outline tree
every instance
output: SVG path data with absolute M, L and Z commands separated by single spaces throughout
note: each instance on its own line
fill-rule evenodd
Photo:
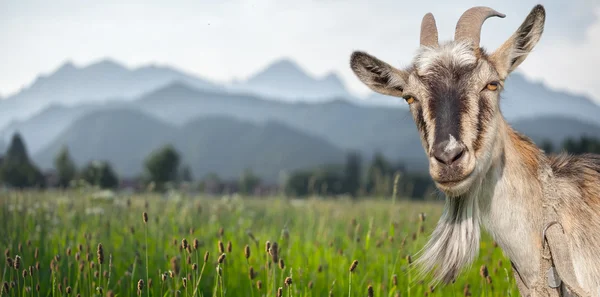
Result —
M 156 189 L 160 191 L 164 190 L 166 183 L 176 181 L 177 179 L 178 171 L 180 160 L 180 156 L 179 154 L 172 145 L 167 145 L 151 153 L 145 160 L 145 167 L 148 178 L 156 184 Z
M 193 180 L 193 175 L 191 169 L 188 165 L 184 166 L 183 167 L 180 174 L 180 180 L 184 182 L 192 182 Z
M 246 169 L 242 175 L 239 182 L 239 189 L 242 194 L 248 195 L 253 193 L 255 189 L 260 183 L 261 182 L 259 177 L 254 174 L 251 169 Z
M 81 177 L 90 184 L 105 189 L 114 188 L 118 186 L 119 180 L 116 174 L 109 163 L 105 161 L 92 161 L 86 166 L 82 169 L 81 173 Z
M 7 185 L 16 188 L 39 187 L 45 186 L 45 180 L 44 176 L 41 172 L 29 159 L 26 147 L 19 133 L 15 133 L 12 138 L 1 166 L 0 167 L 0 180 Z
M 355 152 L 352 152 L 347 155 L 346 160 L 344 171 L 344 186 L 343 184 L 344 191 L 353 197 L 356 197 L 359 190 L 361 186 L 361 158 L 359 154 Z
M 366 189 L 368 193 L 378 195 L 388 195 L 393 185 L 392 176 L 393 172 L 392 167 L 389 161 L 379 152 L 375 154 L 373 159 L 368 169 L 367 174 Z
M 552 142 L 550 140 L 546 139 L 545 140 L 541 142 L 540 148 L 547 154 L 551 154 L 554 153 L 554 146 Z
M 313 172 L 307 171 L 296 171 L 291 173 L 286 182 L 284 188 L 285 194 L 291 196 L 307 196 L 310 192 L 309 185 L 312 173 Z
M 63 147 L 56 157 L 54 161 L 54 166 L 57 171 L 58 179 L 58 185 L 61 187 L 68 187 L 70 183 L 75 177 L 77 173 L 76 165 L 71 158 L 67 147 L 63 145 Z

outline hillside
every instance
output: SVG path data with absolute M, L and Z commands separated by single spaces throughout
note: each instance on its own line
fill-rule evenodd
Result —
M 545 140 L 550 140 L 554 145 L 559 145 L 568 137 L 590 136 L 600 139 L 600 126 L 588 122 L 564 117 L 559 117 L 544 116 L 531 119 L 526 119 L 517 121 L 512 125 L 516 130 L 525 134 L 538 144 Z
M 302 133 L 276 122 L 268 122 L 264 124 L 254 124 L 222 117 L 208 117 L 196 119 L 179 128 L 163 122 L 143 113 L 129 109 L 116 109 L 97 111 L 76 120 L 73 124 L 45 149 L 34 157 L 42 168 L 50 168 L 54 158 L 63 144 L 68 146 L 76 162 L 80 165 L 94 159 L 108 160 L 112 163 L 116 171 L 125 176 L 133 176 L 141 173 L 144 159 L 151 151 L 167 143 L 172 143 L 182 154 L 183 162 L 190 165 L 195 176 L 201 176 L 213 172 L 225 177 L 235 178 L 247 168 L 251 168 L 265 179 L 276 180 L 282 171 L 314 166 L 329 162 L 339 162 L 345 157 L 342 150 L 319 138 Z
M 27 87 L 16 94 L 0 101 L 0 127 L 4 127 L 8 122 L 25 119 L 53 104 L 74 105 L 107 100 L 130 100 L 145 93 L 165 86 L 176 81 L 185 83 L 196 88 L 214 90 L 219 88 L 216 84 L 169 67 L 162 67 L 151 65 L 133 69 L 128 68 L 110 59 L 106 59 L 83 67 L 78 67 L 69 62 L 66 63 L 53 72 L 47 75 L 41 75 Z
M 139 173 L 144 158 L 154 149 L 173 140 L 176 129 L 171 126 L 141 112 L 127 109 L 110 109 L 91 113 L 78 119 L 63 132 L 44 149 L 39 153 L 34 155 L 34 159 L 41 168 L 52 168 L 54 159 L 64 144 L 68 147 L 75 162 L 80 166 L 92 160 L 109 160 L 117 172 L 127 176 Z

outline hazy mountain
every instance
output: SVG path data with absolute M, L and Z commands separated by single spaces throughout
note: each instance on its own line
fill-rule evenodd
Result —
M 368 156 L 378 151 L 395 160 L 401 160 L 416 168 L 422 168 L 427 162 L 422 150 L 419 138 L 411 116 L 405 107 L 386 107 L 360 106 L 344 100 L 337 100 L 320 103 L 293 103 L 261 99 L 251 95 L 231 94 L 199 90 L 180 83 L 175 83 L 160 89 L 149 93 L 132 102 L 126 103 L 129 107 L 152 115 L 167 123 L 181 126 L 194 119 L 204 116 L 227 116 L 240 120 L 261 123 L 268 121 L 278 121 L 306 134 L 319 137 L 343 149 L 357 150 Z M 56 122 L 55 127 L 65 126 L 87 112 L 96 109 L 84 106 L 71 109 L 70 116 L 56 112 L 55 120 L 34 117 L 21 127 L 32 127 L 24 133 L 26 141 L 35 138 L 34 134 L 39 134 L 37 141 L 33 141 L 32 148 L 38 149 L 43 144 L 58 135 L 60 129 L 43 129 L 44 125 Z M 568 121 L 569 117 L 548 114 L 541 119 L 552 118 L 564 133 L 556 133 L 554 139 L 580 135 L 582 131 L 590 131 L 594 127 L 585 120 L 577 121 Z M 540 130 L 551 136 L 552 129 L 542 130 L 551 125 L 539 124 L 541 120 L 534 117 L 532 122 L 526 122 L 516 127 L 528 134 L 539 135 Z M 501 100 L 509 103 L 509 108 L 503 107 L 509 121 L 513 122 L 528 119 L 510 115 L 510 105 L 519 101 L 525 107 L 530 96 L 518 101 L 510 94 Z M 592 110 L 597 107 L 590 105 L 587 109 Z M 108 104 L 102 107 L 107 108 L 114 105 Z
M 508 119 L 512 120 L 545 116 L 559 116 L 582 120 L 600 124 L 600 106 L 590 98 L 561 91 L 556 91 L 551 89 L 543 83 L 531 81 L 519 73 L 513 73 L 507 80 L 505 84 L 506 89 L 503 93 L 501 101 L 501 107 L 503 112 Z
M 538 144 L 545 140 L 550 140 L 556 145 L 560 145 L 566 138 L 571 137 L 588 136 L 598 138 L 600 139 L 600 126 L 579 120 L 563 117 L 542 116 L 537 118 L 520 120 L 515 122 L 512 126 L 517 130 L 527 135 Z
M 178 128 L 138 111 L 126 109 L 96 111 L 78 119 L 45 149 L 34 158 L 42 168 L 52 168 L 54 158 L 63 145 L 67 145 L 75 161 L 80 165 L 94 159 L 110 161 L 116 171 L 124 176 L 133 176 L 142 173 L 144 160 L 151 151 L 171 142 L 182 154 L 185 163 L 190 165 L 195 176 L 200 176 L 212 172 L 224 177 L 235 177 L 242 173 L 244 169 L 251 168 L 266 179 L 275 180 L 282 170 L 291 170 L 318 165 L 328 162 L 340 162 L 345 157 L 341 150 L 321 139 L 304 134 L 274 121 L 259 125 L 222 117 L 208 117 L 195 120 L 182 127 Z
M 84 67 L 78 67 L 70 63 L 66 63 L 49 75 L 41 75 L 28 87 L 12 96 L 0 101 L 0 128 L 4 126 L 11 121 L 24 119 L 53 104 L 60 104 L 73 105 L 98 101 L 105 101 L 115 97 L 121 100 L 132 99 L 145 93 L 162 87 L 178 80 L 199 89 L 219 89 L 216 85 L 203 79 L 190 75 L 169 67 L 147 66 L 134 69 L 130 69 L 112 60 L 103 60 Z
M 45 149 L 33 157 L 41 168 L 52 168 L 54 159 L 64 144 L 68 147 L 73 158 L 78 165 L 82 166 L 90 160 L 108 160 L 117 172 L 124 175 L 131 175 L 139 172 L 144 158 L 154 149 L 164 144 L 173 142 L 176 129 L 171 126 L 141 112 L 127 109 L 113 109 L 94 112 L 78 119 L 63 132 Z
M 76 120 L 80 117 L 92 111 L 106 108 L 110 109 L 118 106 L 127 105 L 127 103 L 115 101 L 101 103 L 99 102 L 83 104 L 75 106 L 67 106 L 59 104 L 54 104 L 49 106 L 37 113 L 31 118 L 27 120 L 18 120 L 7 124 L 5 128 L 1 130 L 0 134 L 5 141 L 9 141 L 12 136 L 15 132 L 19 132 L 26 142 L 30 153 L 34 154 L 47 145 Z
M 240 177 L 245 168 L 250 168 L 261 177 L 272 181 L 277 180 L 281 174 L 298 169 L 307 168 L 328 163 L 337 163 L 342 162 L 345 156 L 343 151 L 323 139 L 300 132 L 278 122 L 271 121 L 261 124 L 254 124 L 223 117 L 206 117 L 194 120 L 187 124 L 179 130 L 177 146 L 182 152 L 196 175 L 201 176 L 213 172 L 225 177 L 232 178 Z
M 297 64 L 293 61 L 288 59 L 281 59 L 271 64 L 245 81 L 232 84 L 232 90 L 244 91 L 248 93 L 290 101 L 321 101 L 339 97 L 349 99 L 352 97 L 346 89 L 343 83 L 337 74 L 332 73 L 320 78 L 316 78 L 310 75 Z

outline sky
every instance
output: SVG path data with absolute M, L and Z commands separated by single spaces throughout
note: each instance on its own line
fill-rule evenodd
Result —
M 7 96 L 32 83 L 38 75 L 50 73 L 69 60 L 80 67 L 108 57 L 133 68 L 149 64 L 168 65 L 221 83 L 246 78 L 277 59 L 292 58 L 312 75 L 323 76 L 333 71 L 339 74 L 349 89 L 362 96 L 370 92 L 354 75 L 349 68 L 349 57 L 353 50 L 364 50 L 395 66 L 407 66 L 419 46 L 420 21 L 425 13 L 432 12 L 436 18 L 441 40 L 452 40 L 456 22 L 464 11 L 473 6 L 489 6 L 506 15 L 504 19 L 490 17 L 483 26 L 481 44 L 491 51 L 507 39 L 518 27 L 536 3 L 546 6 L 547 17 L 544 35 L 534 51 L 518 69 L 533 80 L 544 82 L 553 88 L 591 96 L 600 102 L 600 80 L 596 72 L 600 67 L 600 10 L 600 0 L 553 1 L 461 0 L 450 1 L 356 0 L 114 0 L 91 1 L 69 0 L 0 0 L 0 96 Z

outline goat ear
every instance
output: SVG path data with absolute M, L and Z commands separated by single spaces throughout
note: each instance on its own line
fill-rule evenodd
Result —
M 545 8 L 541 5 L 536 5 L 531 11 L 524 21 L 512 36 L 499 47 L 490 57 L 491 61 L 493 61 L 501 77 L 504 79 L 513 71 L 525 60 L 527 56 L 539 41 L 543 32 L 545 20 Z
M 376 92 L 386 95 L 401 97 L 408 78 L 408 73 L 404 71 L 397 69 L 390 65 L 364 52 L 356 51 L 351 56 L 350 66 L 357 77 L 366 85 L 371 89 Z

